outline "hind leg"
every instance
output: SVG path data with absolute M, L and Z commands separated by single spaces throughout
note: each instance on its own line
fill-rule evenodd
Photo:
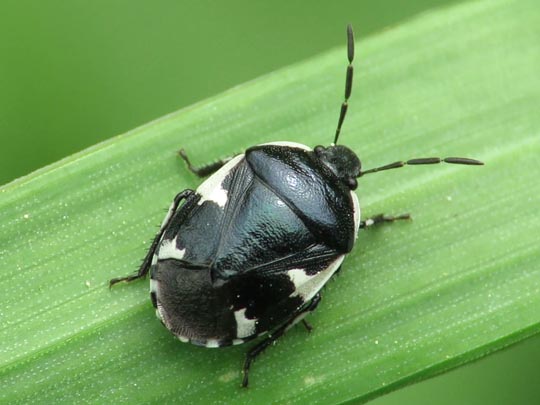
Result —
M 298 311 L 294 313 L 291 317 L 275 330 L 267 335 L 264 340 L 263 340 L 253 347 L 247 352 L 243 368 L 243 376 L 242 387 L 247 387 L 249 382 L 248 377 L 249 372 L 252 362 L 269 346 L 282 336 L 283 336 L 285 332 L 298 322 L 303 321 L 303 319 L 306 315 L 315 310 L 320 301 L 321 297 L 318 292 L 308 303 L 308 304 Z

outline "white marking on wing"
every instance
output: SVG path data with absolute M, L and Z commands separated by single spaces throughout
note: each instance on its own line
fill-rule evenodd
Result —
M 221 168 L 198 187 L 197 192 L 201 197 L 197 204 L 200 205 L 207 201 L 211 201 L 223 208 L 227 201 L 227 190 L 223 190 L 223 182 L 232 169 L 245 157 L 241 154 L 232 159 Z
M 182 260 L 185 254 L 186 249 L 178 249 L 177 244 L 176 237 L 171 240 L 166 239 L 162 241 L 158 254 L 158 259 L 160 260 L 173 259 Z
M 188 338 L 184 336 L 179 335 L 177 336 L 180 341 L 184 343 L 188 343 L 189 342 L 189 338 Z
M 208 348 L 216 348 L 220 347 L 219 342 L 217 339 L 209 339 L 205 342 L 205 346 Z
M 315 295 L 324 285 L 340 266 L 344 259 L 345 255 L 341 255 L 325 269 L 313 275 L 307 275 L 304 269 L 292 269 L 287 272 L 288 276 L 295 286 L 295 291 L 290 296 L 292 297 L 299 296 L 306 302 L 315 296 Z
M 295 291 L 290 296 L 299 296 L 305 299 L 305 296 L 309 294 L 312 288 L 310 284 L 310 280 L 317 276 L 317 274 L 311 275 L 307 275 L 304 269 L 292 269 L 287 272 L 290 279 L 295 287 Z
M 234 312 L 235 317 L 237 325 L 237 332 L 236 336 L 239 338 L 243 338 L 251 336 L 255 334 L 256 326 L 256 319 L 249 319 L 245 317 L 246 308 L 244 308 Z

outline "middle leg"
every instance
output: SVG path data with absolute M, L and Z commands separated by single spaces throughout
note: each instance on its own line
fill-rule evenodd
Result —
M 195 193 L 193 190 L 187 189 L 177 194 L 172 203 L 165 219 L 162 224 L 158 233 L 154 238 L 150 248 L 141 265 L 137 273 L 129 276 L 114 278 L 109 281 L 109 288 L 120 282 L 129 282 L 146 277 L 151 265 L 152 258 L 164 232 L 169 224 L 179 206 L 181 201 L 194 197 Z

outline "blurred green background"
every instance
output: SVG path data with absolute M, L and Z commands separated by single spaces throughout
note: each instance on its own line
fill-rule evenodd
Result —
M 451 7 L 456 1 L 432 0 L 399 1 L 382 0 L 311 2 L 297 0 L 265 2 L 238 0 L 225 2 L 207 1 L 137 1 L 119 0 L 69 1 L 50 0 L 45 2 L 1 0 L 0 9 L 0 185 L 91 145 L 283 66 L 308 58 L 332 47 L 345 45 L 345 23 L 352 22 L 358 38 L 374 35 L 424 12 L 442 7 Z M 406 388 L 373 401 L 380 405 L 404 403 L 427 404 L 491 404 L 538 403 L 540 399 L 537 368 L 540 363 L 540 337 L 536 337 L 507 350 L 442 376 Z M 361 70 L 362 51 L 360 47 L 356 67 Z M 370 97 L 363 93 L 353 97 Z

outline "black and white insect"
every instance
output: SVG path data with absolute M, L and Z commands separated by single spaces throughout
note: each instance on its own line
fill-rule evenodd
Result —
M 396 216 L 379 215 L 365 220 L 360 220 L 360 208 L 355 191 L 358 177 L 371 173 L 411 165 L 445 163 L 481 165 L 481 161 L 465 158 L 423 158 L 396 162 L 364 171 L 356 154 L 344 145 L 337 145 L 352 89 L 354 46 L 353 32 L 350 24 L 347 28 L 348 60 L 344 100 L 341 106 L 334 142 L 329 147 L 319 146 L 313 148 L 293 142 L 274 142 L 248 148 L 243 154 L 198 168 L 193 167 L 184 151 L 179 151 L 190 171 L 201 177 L 212 175 L 195 190 L 186 189 L 176 196 L 137 274 L 110 280 L 110 285 L 144 278 L 150 271 L 150 297 L 159 319 L 179 340 L 207 347 L 221 347 L 240 344 L 261 336 L 260 341 L 247 352 L 243 370 L 243 387 L 248 386 L 248 373 L 253 360 L 295 323 L 302 321 L 307 328 L 312 328 L 302 319 L 316 308 L 321 298 L 321 289 L 340 267 L 345 257 L 353 248 L 359 230 L 375 224 L 410 218 L 408 214 Z

